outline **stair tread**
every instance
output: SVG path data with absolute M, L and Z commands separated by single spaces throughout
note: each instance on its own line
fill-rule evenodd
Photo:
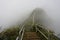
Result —
M 37 36 L 36 32 L 25 32 L 23 40 L 40 40 L 40 37 Z

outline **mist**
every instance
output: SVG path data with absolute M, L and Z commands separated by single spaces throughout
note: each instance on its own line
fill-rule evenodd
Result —
M 55 33 L 58 34 L 60 33 L 60 0 L 0 0 L 0 27 L 2 27 L 2 29 L 6 28 L 10 26 L 18 23 L 18 22 L 21 23 L 28 18 L 32 11 L 36 8 L 42 8 L 46 13 L 49 17 L 50 19 L 51 17 L 52 23 L 52 28 Z

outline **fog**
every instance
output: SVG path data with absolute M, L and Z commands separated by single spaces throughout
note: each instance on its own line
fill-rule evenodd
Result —
M 52 29 L 56 32 L 54 33 L 59 34 L 60 32 L 60 0 L 0 0 L 0 27 L 2 27 L 2 29 L 3 29 L 10 26 L 11 25 L 17 24 L 19 22 L 20 23 L 24 21 L 25 19 L 26 21 L 26 19 L 31 13 L 35 8 L 42 8 L 46 13 L 49 17 L 50 19 L 51 17 L 52 23 Z

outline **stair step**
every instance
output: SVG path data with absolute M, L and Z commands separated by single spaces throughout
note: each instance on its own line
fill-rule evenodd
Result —
M 25 32 L 23 40 L 40 40 L 40 37 L 37 36 L 36 32 Z

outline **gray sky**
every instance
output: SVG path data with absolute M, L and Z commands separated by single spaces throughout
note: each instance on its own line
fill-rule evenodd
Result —
M 7 26 L 8 26 L 13 24 L 19 21 L 22 22 L 22 20 L 25 20 L 28 16 L 26 15 L 29 15 L 32 10 L 38 7 L 44 9 L 47 15 L 53 20 L 53 24 L 52 27 L 57 34 L 60 33 L 60 0 L 0 0 L 0 24 L 4 29 L 6 25 Z

